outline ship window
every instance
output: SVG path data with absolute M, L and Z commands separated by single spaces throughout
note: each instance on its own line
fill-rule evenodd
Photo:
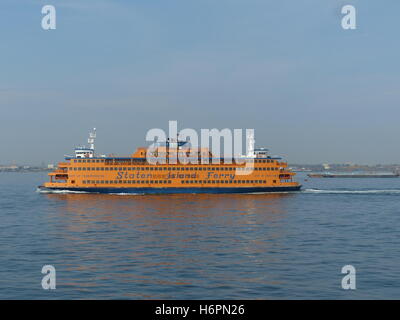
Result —
M 170 180 L 168 180 L 169 185 L 172 181 Z
M 266 182 L 266 180 L 263 180 L 264 185 Z

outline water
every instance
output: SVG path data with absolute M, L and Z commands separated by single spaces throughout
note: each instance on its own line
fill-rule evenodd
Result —
M 390 299 L 399 298 L 400 278 L 399 266 L 400 258 L 400 179 L 310 179 L 304 182 L 304 175 L 299 175 L 298 180 L 304 184 L 304 191 L 299 193 L 232 195 L 156 195 L 42 194 L 35 192 L 36 186 L 47 180 L 46 173 L 0 173 L 0 299 L 209 299 Z M 341 288 L 341 268 L 349 263 L 356 268 L 357 291 L 346 291 Z M 41 267 L 47 264 L 53 265 L 57 272 L 57 289 L 45 291 L 41 286 Z

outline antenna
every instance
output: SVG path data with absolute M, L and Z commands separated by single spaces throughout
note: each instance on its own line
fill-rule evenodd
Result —
M 96 128 L 93 128 L 93 131 L 89 133 L 88 143 L 90 144 L 89 148 L 94 152 L 95 148 L 95 144 L 96 132 Z
M 249 130 L 250 129 L 246 130 L 247 136 L 248 152 L 247 157 L 253 158 L 255 157 L 254 150 L 255 142 L 254 135 L 254 131 L 253 129 Z

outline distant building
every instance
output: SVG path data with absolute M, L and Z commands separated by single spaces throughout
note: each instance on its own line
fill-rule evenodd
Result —
M 2 165 L 1 167 L 0 165 L 0 170 L 17 170 L 18 168 L 18 166 L 14 165 Z
M 47 167 L 49 169 L 54 169 L 55 165 L 54 167 L 54 164 L 48 164 Z
M 329 170 L 330 169 L 330 165 L 328 164 L 323 164 L 323 167 L 325 170 Z

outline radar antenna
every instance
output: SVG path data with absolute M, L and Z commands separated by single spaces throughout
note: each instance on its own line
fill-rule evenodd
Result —
M 93 131 L 89 133 L 88 143 L 90 144 L 89 147 L 93 152 L 94 154 L 95 148 L 95 144 L 96 132 L 96 128 L 93 128 Z
M 252 158 L 256 157 L 255 156 L 254 147 L 255 146 L 254 131 L 253 129 L 247 129 L 246 131 L 247 135 L 247 139 L 248 149 L 247 157 Z

